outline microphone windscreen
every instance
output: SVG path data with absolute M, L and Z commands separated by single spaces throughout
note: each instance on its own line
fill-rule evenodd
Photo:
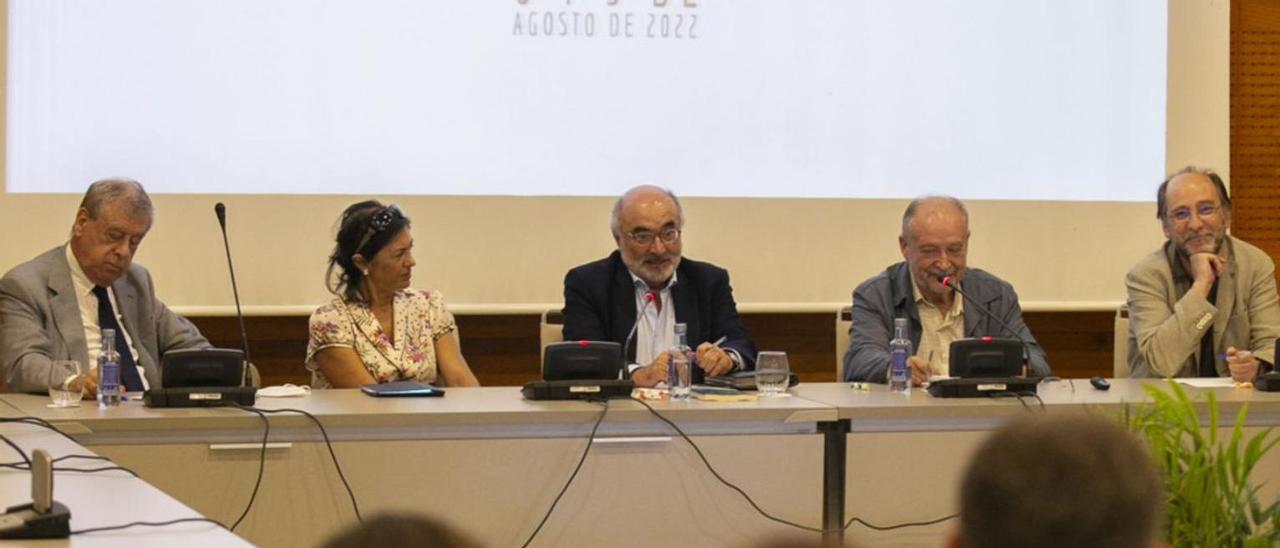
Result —
M 215 212 L 218 220 L 221 226 L 225 229 L 225 211 L 226 209 L 224 204 L 220 202 L 215 204 Z

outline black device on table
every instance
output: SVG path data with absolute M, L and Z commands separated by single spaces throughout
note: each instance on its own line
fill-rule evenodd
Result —
M 176 350 L 166 353 L 162 359 L 162 377 L 165 388 L 152 388 L 144 393 L 145 404 L 150 407 L 184 407 L 217 406 L 233 403 L 241 405 L 253 405 L 256 397 L 256 388 L 244 384 L 245 375 L 248 365 L 244 358 L 244 352 L 238 349 L 209 348 Z
M 1039 379 L 1025 377 L 1023 372 L 1025 351 L 1025 345 L 1021 340 L 984 337 L 957 340 L 951 343 L 949 365 L 951 378 L 931 381 L 927 392 L 936 397 L 986 397 L 996 394 L 1013 394 L 1036 393 Z
M 562 400 L 616 398 L 628 398 L 635 384 L 629 379 L 621 379 L 623 361 L 621 345 L 613 342 L 584 340 L 560 342 L 548 345 L 544 351 L 543 379 L 527 383 L 522 389 L 523 396 L 530 400 Z

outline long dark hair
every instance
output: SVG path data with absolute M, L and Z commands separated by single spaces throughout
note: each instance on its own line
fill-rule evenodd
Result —
M 336 235 L 336 244 L 330 256 L 326 277 L 326 286 L 330 292 L 349 302 L 364 300 L 358 289 L 365 275 L 354 262 L 354 256 L 359 254 L 368 262 L 401 231 L 410 226 L 410 220 L 393 204 L 385 206 L 377 200 L 368 200 L 353 204 L 345 209 L 339 220 Z M 375 217 L 381 222 L 375 223 Z

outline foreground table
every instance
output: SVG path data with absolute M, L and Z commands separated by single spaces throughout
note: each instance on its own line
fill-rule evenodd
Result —
M 302 398 L 257 401 L 263 409 L 300 408 L 316 415 L 325 426 L 364 516 L 382 509 L 421 512 L 449 522 L 482 542 L 497 546 L 520 545 L 534 529 L 582 456 L 589 433 L 605 407 L 589 402 L 530 402 L 522 399 L 517 388 L 452 388 L 444 398 L 370 398 L 354 390 L 320 390 Z M 533 545 L 743 545 L 763 538 L 794 537 L 794 529 L 762 518 L 741 497 L 715 480 L 689 445 L 639 403 L 619 399 L 611 402 L 587 461 Z M 134 400 L 109 411 L 90 406 L 69 410 L 49 410 L 37 396 L 5 395 L 3 399 L 22 413 L 48 419 L 92 449 L 138 471 L 147 480 L 204 514 L 228 524 L 244 509 L 257 474 L 263 429 L 261 418 L 237 408 L 149 409 Z M 817 424 L 836 422 L 835 408 L 800 398 L 776 398 L 744 403 L 652 402 L 653 407 L 692 436 L 718 472 L 747 491 L 767 512 L 812 527 L 821 527 L 823 439 Z M 257 545 L 312 546 L 356 521 L 351 505 L 316 427 L 301 415 L 272 415 L 265 474 L 253 511 L 236 532 Z
M 72 531 L 144 521 L 159 522 L 177 519 L 202 517 L 197 512 L 140 479 L 121 471 L 81 473 L 54 470 L 54 499 L 67 507 L 71 513 L 70 526 Z M 249 545 L 220 526 L 204 522 L 186 522 L 159 527 L 134 527 L 122 530 L 72 535 L 69 539 L 38 541 L 40 546 L 119 546 L 123 547 L 168 546 L 200 547 Z M 45 449 L 54 459 L 67 455 L 94 455 L 92 451 L 56 433 L 41 427 L 27 424 L 0 423 L 0 433 L 18 445 L 28 457 L 35 449 Z M 31 472 L 3 467 L 0 471 L 0 506 L 8 507 L 30 503 Z M 56 463 L 55 467 L 98 468 L 111 465 L 104 461 L 75 459 Z M 8 445 L 0 445 L 0 461 L 8 463 L 22 461 L 21 457 Z M 0 409 L 0 416 L 11 417 L 16 415 L 16 409 Z M 0 544 L 35 543 L 31 540 L 0 541 Z

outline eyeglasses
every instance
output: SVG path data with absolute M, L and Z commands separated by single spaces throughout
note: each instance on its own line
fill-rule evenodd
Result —
M 394 204 L 389 204 L 381 209 L 370 217 L 366 231 L 364 236 L 356 247 L 356 253 L 360 252 L 374 235 L 385 231 L 397 220 L 405 218 L 403 212 Z
M 1205 203 L 1195 206 L 1194 211 L 1195 215 L 1203 219 L 1211 217 L 1218 213 L 1221 208 L 1221 204 L 1213 204 Z M 1188 207 L 1183 207 L 1171 212 L 1169 218 L 1176 223 L 1181 224 L 1187 223 L 1191 220 L 1193 213 L 1193 209 Z
M 656 233 L 648 231 L 637 231 L 625 234 L 625 236 L 637 244 L 646 247 L 652 245 L 655 239 L 659 239 L 665 244 L 670 244 L 675 242 L 681 237 L 681 229 L 670 227 L 662 230 Z

